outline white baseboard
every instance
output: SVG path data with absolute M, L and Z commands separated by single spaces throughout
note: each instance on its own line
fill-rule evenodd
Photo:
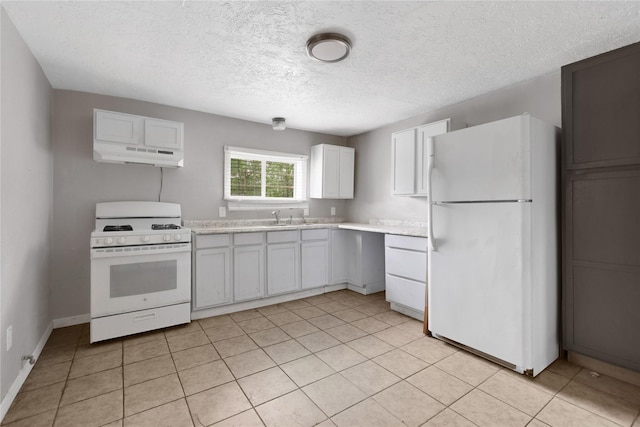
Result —
M 26 380 L 34 365 L 32 365 L 27 361 L 23 361 L 23 365 L 21 370 L 6 394 L 0 405 L 0 422 L 3 420 L 15 398 Z M 37 361 L 53 329 L 53 322 L 51 322 L 42 336 L 32 354 Z
M 89 313 L 79 315 L 56 319 L 53 320 L 53 328 L 55 329 L 85 323 L 89 323 L 91 318 Z
M 263 307 L 268 305 L 277 304 L 318 295 L 337 290 L 345 289 L 347 285 L 327 285 L 322 287 L 281 295 L 254 300 L 230 304 L 222 306 L 192 311 L 191 318 L 193 320 L 241 311 Z

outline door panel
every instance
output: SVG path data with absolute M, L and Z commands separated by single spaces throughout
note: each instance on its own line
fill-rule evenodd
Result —
M 520 366 L 524 366 L 525 343 L 530 332 L 526 327 L 526 319 L 532 314 L 525 297 L 530 286 L 530 266 L 524 261 L 530 259 L 530 253 L 528 249 L 531 203 L 483 203 L 438 205 L 433 207 L 434 241 L 437 250 L 429 252 L 428 268 L 429 298 L 429 328 L 432 332 Z
M 574 325 L 572 336 L 572 347 L 581 350 L 596 351 L 609 357 L 624 360 L 625 364 L 640 368 L 640 313 L 637 306 L 640 299 L 640 269 L 621 269 L 616 267 L 584 265 L 580 263 L 573 268 L 572 324 Z
M 434 137 L 433 150 L 432 201 L 474 201 L 531 199 L 530 170 L 530 146 L 528 134 L 529 116 L 523 115 L 499 121 L 451 132 Z
M 265 270 L 264 265 L 264 246 L 254 246 L 238 247 L 234 248 L 233 271 L 234 295 L 234 302 L 264 297 L 264 274 Z
M 230 278 L 230 248 L 215 248 L 213 249 L 204 249 L 196 251 L 196 256 L 194 308 L 202 308 L 231 302 L 232 298 L 232 294 Z
M 328 283 L 329 249 L 328 241 L 320 241 L 318 242 L 303 242 L 301 245 L 301 287 L 305 289 L 327 285 Z
M 392 146 L 393 164 L 393 182 L 392 195 L 411 195 L 415 193 L 415 180 L 416 148 L 416 129 L 411 129 L 401 132 L 395 133 L 393 136 Z
M 299 247 L 297 243 L 291 243 L 287 244 L 267 245 L 267 268 L 268 272 L 267 289 L 267 294 L 272 295 L 296 290 L 300 288 L 298 276 L 299 254 Z
M 354 173 L 355 151 L 353 148 L 341 147 L 339 157 L 339 198 L 352 199 L 354 194 Z

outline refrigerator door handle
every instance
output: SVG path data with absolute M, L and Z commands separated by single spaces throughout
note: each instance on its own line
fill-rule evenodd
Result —
M 427 184 L 428 206 L 428 215 L 427 222 L 428 228 L 427 232 L 428 236 L 428 249 L 431 251 L 436 251 L 436 247 L 434 241 L 433 229 L 432 212 L 433 203 L 432 196 L 432 176 L 433 164 L 435 159 L 434 148 L 434 144 L 433 137 L 427 137 Z

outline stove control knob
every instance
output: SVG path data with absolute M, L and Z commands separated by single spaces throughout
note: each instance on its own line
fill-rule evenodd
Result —
M 113 244 L 113 239 L 110 237 L 107 238 L 106 237 L 104 242 L 106 245 L 110 245 Z
M 140 238 L 141 242 L 148 242 L 150 241 L 150 237 L 148 236 L 143 236 Z
M 169 235 L 165 235 L 164 237 L 163 235 L 163 240 L 165 241 L 169 241 L 171 240 L 171 236 Z
M 178 234 L 177 234 L 175 235 L 174 236 L 174 240 L 178 241 L 182 240 L 182 235 Z
M 119 237 L 117 241 L 119 245 L 120 244 L 125 244 L 126 242 L 126 237 L 122 237 L 124 236 L 120 237 Z

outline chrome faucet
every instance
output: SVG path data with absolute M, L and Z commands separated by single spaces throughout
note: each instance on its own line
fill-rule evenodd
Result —
M 276 225 L 279 225 L 280 221 L 280 210 L 273 210 L 271 214 L 275 216 L 276 221 Z

